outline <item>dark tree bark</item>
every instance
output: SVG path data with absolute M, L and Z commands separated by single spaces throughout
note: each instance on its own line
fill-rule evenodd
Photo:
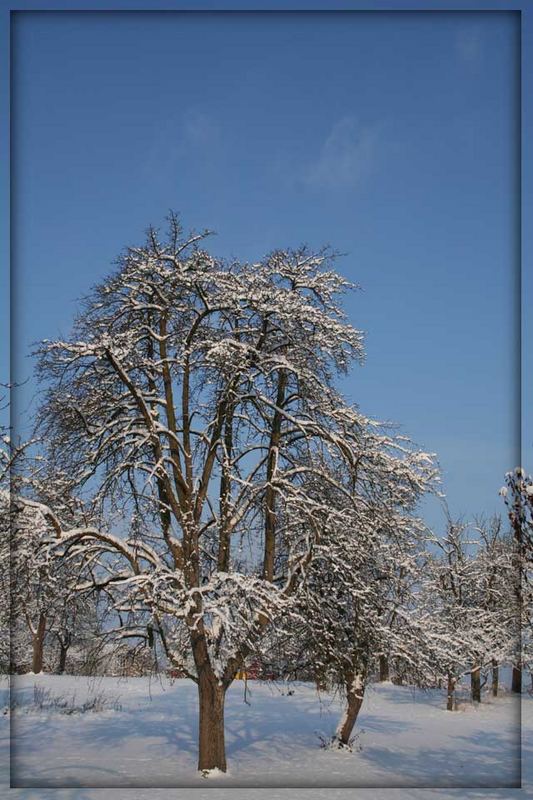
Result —
M 456 704 L 455 691 L 456 681 L 455 677 L 452 673 L 448 673 L 447 694 L 447 711 L 452 711 L 456 710 Z
M 348 746 L 354 726 L 363 702 L 365 687 L 365 682 L 364 675 L 355 673 L 353 670 L 347 670 L 345 674 L 345 684 L 347 705 L 345 711 L 335 735 L 335 740 L 341 745 Z
M 494 697 L 498 697 L 499 681 L 499 669 L 498 664 L 495 659 L 492 659 L 492 694 Z
M 60 649 L 58 667 L 58 674 L 64 674 L 66 666 L 66 661 L 68 652 L 71 642 L 71 637 L 70 633 L 67 633 L 63 636 L 58 634 L 57 637 L 59 644 Z
M 64 674 L 66 666 L 66 661 L 68 650 L 68 645 L 60 644 L 60 650 L 58 668 L 58 674 Z
M 520 666 L 514 666 L 512 672 L 512 683 L 511 688 L 512 692 L 520 694 L 522 690 L 522 671 Z
M 389 681 L 390 677 L 388 660 L 386 656 L 380 654 L 379 661 L 379 682 Z
M 473 668 L 470 673 L 471 677 L 471 697 L 473 702 L 481 703 L 481 675 L 480 673 L 481 669 L 479 666 Z
M 225 773 L 227 768 L 226 762 L 224 726 L 224 711 L 226 687 L 220 684 L 216 677 L 210 669 L 205 669 L 200 672 L 198 683 L 199 705 L 199 748 L 198 771 L 217 769 Z
M 36 632 L 32 634 L 32 672 L 35 674 L 42 672 L 43 666 L 44 642 L 47 621 L 45 616 L 42 612 L 40 615 Z
M 400 686 L 404 684 L 404 674 L 402 662 L 398 659 L 394 659 L 393 664 L 392 675 L 392 679 L 393 684 Z

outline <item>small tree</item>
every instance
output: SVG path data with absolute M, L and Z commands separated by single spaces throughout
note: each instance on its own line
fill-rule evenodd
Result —
M 533 598 L 532 579 L 533 567 L 533 478 L 518 467 L 506 474 L 506 484 L 500 491 L 506 505 L 515 546 L 514 571 L 512 591 L 520 616 L 521 634 L 517 636 L 513 669 L 512 690 L 518 693 L 522 691 L 522 667 L 526 666 L 532 674 L 533 656 Z
M 20 462 L 24 463 L 26 451 L 32 442 L 16 443 L 12 440 L 10 428 L 7 423 L 0 425 L 0 671 L 7 673 L 11 671 L 12 661 L 11 634 L 12 597 L 11 588 L 12 570 L 10 546 L 11 534 L 12 504 L 11 500 L 12 490 L 16 490 L 17 484 L 17 473 Z M 0 413 L 8 412 L 9 404 L 3 396 L 0 400 Z M 1 385 L 6 391 L 10 388 L 5 384 Z
M 60 642 L 60 672 L 64 670 L 64 662 L 68 648 L 83 626 L 82 618 L 88 614 L 91 603 L 86 593 L 92 589 L 91 585 L 85 587 L 85 592 L 80 591 L 80 584 L 86 583 L 86 565 L 77 555 L 60 561 L 52 557 L 46 544 L 57 535 L 50 521 L 49 506 L 16 491 L 11 497 L 11 536 L 2 549 L 2 562 L 10 567 L 11 628 L 13 663 L 12 668 L 17 671 L 27 668 L 27 651 L 29 643 L 31 651 L 31 671 L 37 674 L 44 669 L 45 643 L 54 639 Z M 72 519 L 61 502 L 58 490 L 61 485 L 61 478 L 58 474 L 48 485 L 56 488 L 43 491 L 46 501 L 55 500 L 55 506 L 62 511 L 63 517 Z M 24 482 L 36 484 L 35 473 L 31 479 Z M 19 474 L 17 483 L 21 483 Z
M 0 673 L 8 673 L 10 664 L 10 611 L 11 605 L 10 592 L 9 536 L 10 532 L 10 502 L 9 481 L 12 455 L 10 439 L 4 427 L 0 431 L 0 565 Z
M 423 680 L 430 667 L 424 652 L 427 648 L 425 626 L 415 606 L 414 588 L 419 577 L 426 528 L 412 513 L 421 494 L 433 489 L 436 472 L 430 457 L 409 447 L 406 438 L 393 438 L 383 428 L 366 432 L 356 470 L 337 477 L 337 487 L 325 487 L 318 482 L 314 488 L 328 512 L 297 598 L 298 624 L 287 637 L 287 652 L 292 652 L 296 665 L 313 673 L 318 686 L 334 685 L 346 698 L 345 711 L 333 738 L 340 747 L 349 745 L 371 673 L 371 668 L 378 654 L 401 661 L 412 674 Z
M 3 427 L 0 448 L 0 555 L 1 625 L 3 632 L 0 658 L 5 671 L 18 671 L 29 668 L 36 673 L 43 671 L 45 656 L 45 643 L 53 638 L 61 638 L 64 646 L 79 633 L 73 629 L 74 618 L 84 620 L 90 605 L 87 595 L 79 592 L 76 585 L 84 578 L 84 564 L 80 559 L 61 562 L 51 558 L 46 546 L 50 533 L 54 534 L 49 507 L 53 506 L 65 522 L 72 526 L 76 523 L 89 521 L 85 506 L 72 494 L 72 481 L 37 454 L 38 442 L 34 439 L 17 445 L 10 439 L 8 427 Z
M 84 592 L 80 588 L 79 583 L 75 583 L 72 592 L 60 592 L 55 607 L 55 615 L 50 628 L 50 637 L 53 642 L 53 648 L 57 658 L 55 672 L 62 674 L 67 670 L 67 660 L 72 662 L 73 672 L 82 669 L 89 652 L 102 634 L 98 612 L 98 602 L 90 584 Z M 70 654 L 75 653 L 75 658 L 71 659 Z
M 437 662 L 444 666 L 447 674 L 447 710 L 454 710 L 456 706 L 455 695 L 456 684 L 463 674 L 469 675 L 473 702 L 481 701 L 481 673 L 489 665 L 508 659 L 511 635 L 508 630 L 513 618 L 508 606 L 500 603 L 509 575 L 509 550 L 500 534 L 499 524 L 493 520 L 490 527 L 482 519 L 475 529 L 464 523 L 448 519 L 446 536 L 435 540 L 437 552 L 430 561 L 423 605 L 430 611 L 434 619 L 434 633 L 445 646 L 437 648 Z
M 516 643 L 519 638 L 519 610 L 514 596 L 509 594 L 509 586 L 513 585 L 515 566 L 515 544 L 512 536 L 502 531 L 502 522 L 500 517 L 496 515 L 488 520 L 482 517 L 475 521 L 474 530 L 478 536 L 478 547 L 473 559 L 473 572 L 476 583 L 476 604 L 489 618 L 489 629 L 486 633 L 486 647 L 493 647 L 492 652 L 486 651 L 481 655 L 481 659 L 490 664 L 492 672 L 491 688 L 493 696 L 498 696 L 499 680 L 499 663 L 513 663 L 516 649 Z M 475 687 L 475 700 L 480 701 L 479 673 Z
M 467 550 L 468 544 L 466 537 L 467 525 L 459 521 L 455 522 L 448 517 L 446 535 L 441 538 L 435 538 L 434 543 L 437 549 L 429 564 L 428 576 L 424 586 L 424 597 L 423 606 L 429 609 L 435 625 L 435 631 L 445 645 L 440 651 L 436 666 L 441 666 L 445 673 L 447 685 L 447 694 L 446 707 L 449 712 L 456 709 L 456 686 L 465 666 L 472 658 L 470 636 L 472 625 L 468 593 L 470 582 L 470 572 L 471 564 Z

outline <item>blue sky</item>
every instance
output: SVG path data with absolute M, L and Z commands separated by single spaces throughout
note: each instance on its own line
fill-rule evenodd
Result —
M 13 240 L 15 379 L 28 380 L 15 403 L 20 426 L 30 421 L 32 409 L 30 342 L 67 334 L 78 298 L 109 271 L 112 261 L 125 245 L 138 243 L 148 223 L 160 224 L 170 207 L 181 212 L 186 227 L 215 229 L 214 252 L 254 260 L 275 246 L 328 243 L 345 254 L 337 268 L 363 288 L 345 302 L 352 323 L 366 331 L 367 363 L 354 369 L 342 388 L 369 415 L 399 423 L 402 431 L 439 458 L 452 514 L 504 511 L 497 495 L 505 471 L 517 463 L 516 432 L 518 270 L 518 71 L 519 19 L 513 13 L 336 13 L 326 14 L 136 14 L 26 13 L 17 15 L 14 31 L 13 132 Z

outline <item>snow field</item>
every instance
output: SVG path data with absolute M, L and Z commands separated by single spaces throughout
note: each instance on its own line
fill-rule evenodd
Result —
M 508 693 L 496 699 L 485 696 L 482 705 L 474 708 L 465 697 L 456 714 L 444 711 L 444 694 L 438 691 L 426 692 L 388 683 L 371 685 L 366 694 L 352 753 L 322 748 L 321 741 L 332 735 L 342 710 L 341 699 L 327 694 L 317 695 L 314 685 L 301 683 L 271 685 L 257 681 L 248 682 L 248 704 L 244 702 L 244 682 L 236 681 L 227 693 L 226 736 L 229 772 L 202 778 L 196 771 L 197 691 L 192 681 L 139 678 L 124 679 L 42 675 L 13 678 L 11 726 L 12 785 L 26 788 L 19 796 L 31 798 L 35 789 L 70 787 L 69 797 L 78 800 L 100 796 L 80 787 L 109 787 L 139 789 L 182 787 L 203 789 L 249 787 L 335 788 L 468 787 L 476 790 L 518 786 L 520 777 L 520 708 L 518 699 Z M 524 698 L 524 766 L 531 751 L 532 698 Z M 2 745 L 8 750 L 7 714 L 2 717 Z M 132 800 L 142 796 L 136 791 L 127 795 Z

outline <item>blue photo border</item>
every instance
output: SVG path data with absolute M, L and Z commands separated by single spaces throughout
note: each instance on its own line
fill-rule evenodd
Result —
M 3 375 L 8 373 L 10 361 L 10 345 L 9 341 L 12 275 L 10 270 L 11 194 L 13 190 L 10 159 L 12 145 L 10 112 L 11 100 L 11 28 L 13 15 L 21 12 L 44 11 L 108 12 L 129 11 L 268 11 L 274 12 L 351 11 L 396 12 L 402 11 L 515 12 L 520 13 L 521 45 L 521 93 L 519 165 L 520 173 L 520 209 L 519 230 L 520 294 L 515 361 L 517 407 L 515 433 L 519 451 L 519 462 L 529 474 L 533 472 L 533 0 L 410 0 L 345 0 L 289 0 L 202 0 L 198 2 L 179 0 L 57 0 L 0 0 L 0 51 L 2 59 L 0 75 L 0 255 L 2 266 L 0 274 L 0 359 Z M 289 799 L 294 791 L 304 792 L 313 800 L 350 798 L 365 800 L 376 797 L 376 788 L 326 789 L 272 789 L 264 788 L 240 789 L 216 787 L 216 796 L 227 800 L 236 796 L 256 800 L 268 797 Z M 379 788 L 379 797 L 403 800 L 409 798 L 488 796 L 499 799 L 529 797 L 533 787 L 522 784 L 520 788 L 497 789 L 485 788 Z M 68 797 L 72 800 L 86 798 L 107 797 L 111 789 L 88 790 L 43 789 L 43 798 Z M 178 788 L 165 790 L 154 788 L 158 795 L 181 800 L 204 797 L 204 789 Z M 8 796 L 24 798 L 25 790 L 9 789 Z M 129 789 L 132 799 L 151 790 Z M 533 758 L 533 753 L 522 750 L 522 758 Z

